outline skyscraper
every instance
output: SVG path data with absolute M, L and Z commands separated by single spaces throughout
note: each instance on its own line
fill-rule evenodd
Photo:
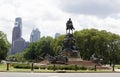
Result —
M 13 29 L 12 36 L 12 44 L 13 42 L 14 41 L 18 39 L 21 38 L 22 34 L 22 18 L 18 17 L 15 19 L 15 24 L 13 25 L 15 25 Z
M 40 32 L 38 28 L 34 29 L 33 29 L 30 36 L 30 42 L 38 42 L 36 41 L 40 40 Z
M 22 38 L 20 38 L 16 40 L 13 42 L 13 52 L 11 53 L 15 54 L 19 52 L 24 51 L 25 47 L 25 40 Z
M 20 28 L 20 38 L 22 35 L 22 18 L 18 17 L 15 19 L 15 26 L 19 26 L 17 27 Z
M 14 41 L 20 38 L 21 38 L 20 32 L 20 28 L 17 26 L 16 25 L 13 29 L 12 34 L 12 45 Z
M 15 19 L 15 24 L 13 25 L 15 25 L 12 32 L 12 44 L 11 48 L 9 52 L 9 54 L 15 54 L 19 52 L 24 51 L 25 48 L 29 46 L 27 45 L 30 43 L 26 42 L 25 41 L 22 37 L 22 18 L 18 17 Z

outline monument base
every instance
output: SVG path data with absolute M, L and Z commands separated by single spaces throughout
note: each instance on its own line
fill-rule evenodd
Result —
M 69 58 L 81 58 L 80 53 L 78 50 L 69 50 L 65 49 L 63 52 L 64 55 Z
M 83 61 L 83 59 L 79 58 L 68 58 L 68 61 Z

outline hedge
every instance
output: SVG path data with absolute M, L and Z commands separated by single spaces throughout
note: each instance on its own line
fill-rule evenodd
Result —
M 15 68 L 24 69 L 30 69 L 31 67 L 31 65 L 29 64 L 13 64 L 14 69 Z M 34 66 L 34 69 L 39 69 L 39 67 L 38 66 Z
M 70 65 L 66 66 L 62 65 L 64 66 L 55 66 L 55 70 L 87 70 L 87 67 L 83 66 L 76 66 Z M 47 66 L 46 68 L 49 70 L 54 70 L 54 66 Z
M 85 70 L 89 69 L 92 70 L 94 68 L 88 68 L 84 66 L 80 66 L 70 65 L 56 65 L 55 68 L 55 70 Z M 15 68 L 24 69 L 30 69 L 31 67 L 31 65 L 29 64 L 13 64 L 14 69 Z M 38 68 L 43 69 L 54 70 L 54 66 L 52 65 L 48 65 L 50 66 L 34 66 L 34 69 L 40 69 Z

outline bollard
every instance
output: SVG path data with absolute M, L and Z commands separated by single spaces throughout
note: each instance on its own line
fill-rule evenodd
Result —
M 113 63 L 113 67 L 112 71 L 115 71 L 115 68 L 114 70 L 115 65 Z
M 7 63 L 7 69 L 5 70 L 9 71 L 9 64 L 11 63 Z
M 95 64 L 94 69 L 96 72 L 97 70 L 96 65 Z
M 34 63 L 32 61 L 31 67 L 31 71 L 34 71 Z
M 55 71 L 56 70 L 55 65 L 54 63 L 53 67 L 53 71 Z
M 75 65 L 75 71 L 77 71 L 77 65 Z

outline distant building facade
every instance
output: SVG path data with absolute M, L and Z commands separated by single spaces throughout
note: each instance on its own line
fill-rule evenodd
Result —
M 55 36 L 55 38 L 58 38 L 60 35 L 60 33 L 56 33 Z
M 25 48 L 25 40 L 22 38 L 18 38 L 20 39 L 15 40 L 13 44 L 13 54 L 23 51 Z
M 24 49 L 28 47 L 28 42 L 24 42 L 26 41 L 22 38 L 22 18 L 18 17 L 15 19 L 15 24 L 13 25 L 15 25 L 12 32 L 12 45 L 8 54 L 16 54 L 16 53 L 24 51 Z
M 40 34 L 41 34 L 38 28 L 34 29 L 33 29 L 30 36 L 30 42 L 36 42 L 40 40 Z
M 22 36 L 22 18 L 18 17 L 15 19 L 15 26 L 17 26 L 20 30 L 20 36 Z
M 22 18 L 18 17 L 15 19 L 15 24 L 13 25 L 15 25 L 12 32 L 12 44 L 13 42 L 14 41 L 18 39 L 21 38 L 22 34 Z

